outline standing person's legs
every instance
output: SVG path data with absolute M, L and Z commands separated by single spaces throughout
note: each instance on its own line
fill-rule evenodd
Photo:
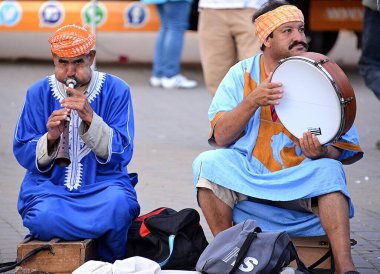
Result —
M 180 65 L 181 57 L 183 46 L 184 34 L 188 27 L 190 8 L 191 10 L 191 4 L 186 1 L 168 1 L 163 7 L 163 11 L 166 17 L 165 31 L 165 35 L 163 43 L 162 57 L 163 63 L 163 76 L 167 77 L 171 77 L 176 75 L 180 73 Z
M 363 77 L 368 88 L 370 88 L 375 94 L 380 101 L 380 56 L 378 47 L 380 44 L 380 12 L 372 10 L 366 6 L 364 16 L 364 23 L 362 45 L 362 54 L 359 62 L 359 66 L 360 72 Z
M 159 4 L 156 6 L 160 17 L 160 27 L 157 38 L 156 43 L 154 56 L 153 63 L 153 76 L 158 78 L 163 77 L 164 63 L 163 57 L 164 49 L 164 43 L 166 35 L 167 29 L 167 23 L 165 11 L 164 6 L 167 4 Z
M 256 10 L 252 8 L 247 8 L 240 10 L 232 10 L 230 18 L 233 18 L 232 25 L 232 31 L 234 35 L 237 49 L 237 53 L 239 60 L 242 60 L 251 57 L 256 54 L 260 51 L 260 43 L 255 35 L 254 26 L 252 22 L 252 17 Z
M 334 192 L 319 197 L 318 200 L 319 214 L 322 225 L 328 237 L 332 249 L 336 271 L 334 272 L 340 274 L 349 271 L 355 270 L 351 254 L 350 236 L 349 217 L 349 211 L 347 199 L 341 192 Z
M 230 68 L 232 66 L 236 63 L 237 59 L 235 42 L 229 27 L 229 21 L 233 20 L 229 15 L 231 10 L 223 9 L 225 10 L 202 9 L 199 16 L 198 30 L 200 51 L 201 60 L 205 82 L 208 89 L 213 97 L 220 83 Z

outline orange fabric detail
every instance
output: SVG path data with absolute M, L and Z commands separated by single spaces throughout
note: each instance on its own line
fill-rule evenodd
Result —
M 261 107 L 260 124 L 258 135 L 255 146 L 253 150 L 253 156 L 257 158 L 266 168 L 272 172 L 277 171 L 283 169 L 280 163 L 275 159 L 271 145 L 272 141 L 272 136 L 282 133 L 289 137 L 296 144 L 292 148 L 285 147 L 280 151 L 280 155 L 285 169 L 299 164 L 306 158 L 303 156 L 297 156 L 295 149 L 297 144 L 299 146 L 298 139 L 293 136 L 282 124 L 279 119 L 275 122 L 272 121 L 271 111 L 269 106 L 264 106 L 266 107 Z
M 364 153 L 364 152 L 360 151 L 362 152 L 359 152 L 353 156 L 342 160 L 341 161 L 342 164 L 347 165 L 352 164 L 356 162 L 362 158 Z
M 362 152 L 362 150 L 360 146 L 355 144 L 344 142 L 339 142 L 339 141 L 335 143 L 334 142 L 333 146 L 343 149 L 348 150 Z
M 257 83 L 252 79 L 248 70 L 246 69 L 245 68 L 244 79 L 244 97 L 245 97 L 249 94 L 257 87 Z
M 341 162 L 346 165 L 351 164 L 359 160 L 363 157 L 364 152 L 363 151 L 359 145 L 343 142 L 339 142 L 339 141 L 335 143 L 332 145 L 338 148 L 348 150 L 360 152 L 353 156 L 343 160 Z
M 96 40 L 95 36 L 89 31 L 85 28 L 80 26 L 74 25 L 67 25 L 60 28 L 49 38 L 49 42 L 51 45 L 51 51 L 59 57 L 64 58 L 70 58 L 79 56 L 87 53 L 94 47 Z
M 282 166 L 274 157 L 271 145 L 272 140 L 272 136 L 282 133 L 289 137 L 292 140 L 299 146 L 299 142 L 297 138 L 292 135 L 282 124 L 278 118 L 274 123 L 272 120 L 272 114 L 269 105 L 264 107 L 261 107 L 260 126 L 255 146 L 252 152 L 253 156 L 257 158 L 270 172 L 281 170 Z M 303 156 L 298 156 L 295 150 L 296 146 L 290 147 L 292 148 L 285 147 L 280 151 L 280 155 L 285 168 L 295 166 L 301 163 L 306 158 Z M 257 86 L 257 83 L 251 78 L 250 74 L 246 71 L 244 77 L 245 82 L 244 85 L 244 94 L 245 96 L 254 90 L 249 87 Z M 263 56 L 261 56 L 260 63 L 260 82 L 264 81 L 267 77 L 265 70 Z
M 218 113 L 217 113 L 211 122 L 211 127 L 209 135 L 208 142 L 213 145 L 216 145 L 214 138 L 214 129 L 216 124 L 218 120 L 225 112 L 220 112 Z
M 218 113 L 217 113 L 211 122 L 211 126 L 212 130 L 212 132 L 214 128 L 218 119 L 226 112 L 220 112 Z
M 244 78 L 244 86 L 243 88 L 244 92 L 243 96 L 245 97 L 250 93 L 257 87 L 257 83 L 251 78 L 249 71 L 245 67 Z M 216 145 L 214 139 L 213 140 L 214 129 L 216 124 L 218 120 L 225 112 L 220 112 L 215 115 L 215 116 L 211 122 L 211 128 L 209 136 L 208 142 L 213 145 Z M 260 57 L 260 81 L 263 81 L 267 76 L 265 72 L 264 61 L 264 59 L 262 55 Z M 243 132 L 239 138 L 243 136 L 245 132 Z
M 277 28 L 281 25 L 288 22 L 298 22 L 296 21 L 304 22 L 304 17 L 301 10 L 299 10 L 296 6 L 290 5 L 283 5 L 260 16 L 255 20 L 256 26 L 256 35 L 261 43 L 263 44 L 269 35 Z
M 262 54 L 260 57 L 260 82 L 263 82 L 268 76 L 265 69 L 264 58 Z
M 280 151 L 280 155 L 283 162 L 285 168 L 288 168 L 299 165 L 305 158 L 304 156 L 298 156 L 296 153 L 296 146 L 292 146 L 294 147 L 285 147 Z M 295 142 L 298 143 L 298 142 L 299 141 Z
M 246 67 L 244 75 L 244 97 L 245 97 L 249 94 L 258 86 L 256 82 L 251 78 L 250 72 L 249 72 Z M 264 60 L 263 55 L 261 55 L 260 58 L 260 82 L 264 81 L 267 77 L 267 75 L 265 71 Z

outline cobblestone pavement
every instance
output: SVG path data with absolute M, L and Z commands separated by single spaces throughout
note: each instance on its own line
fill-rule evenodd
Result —
M 158 207 L 165 206 L 180 209 L 188 207 L 198 208 L 193 195 L 191 166 L 194 158 L 201 152 L 208 149 L 207 138 L 209 127 L 207 117 L 207 111 L 211 98 L 205 88 L 199 65 L 187 66 L 184 71 L 185 76 L 200 81 L 200 86 L 193 90 L 170 90 L 156 89 L 149 87 L 150 66 L 98 64 L 98 69 L 114 74 L 126 80 L 131 85 L 136 122 L 135 153 L 129 170 L 139 172 L 139 183 L 136 188 L 142 207 L 141 213 L 145 213 Z M 366 156 L 359 162 L 350 166 L 345 166 L 349 188 L 356 207 L 356 215 L 351 221 L 352 237 L 359 242 L 353 249 L 354 260 L 360 271 L 367 274 L 380 273 L 380 198 L 380 150 L 376 149 L 375 144 L 380 138 L 380 103 L 364 85 L 356 69 L 348 67 L 344 68 L 354 87 L 357 98 L 357 113 L 356 122 Z M 12 148 L 12 139 L 14 127 L 21 109 L 27 87 L 38 79 L 52 73 L 52 63 L 12 62 L 1 62 L 0 67 L 0 111 L 1 115 L 0 128 L 1 139 L 0 146 L 0 261 L 4 262 L 16 259 L 16 246 L 27 233 L 17 212 L 16 206 L 18 191 L 24 172 L 13 157 Z M 209 240 L 211 233 L 202 217 L 202 224 Z

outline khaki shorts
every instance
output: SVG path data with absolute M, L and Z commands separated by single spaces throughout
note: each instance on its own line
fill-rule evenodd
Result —
M 199 47 L 205 83 L 213 97 L 221 81 L 229 70 L 238 60 L 242 60 L 253 56 L 259 52 L 261 44 L 255 34 L 254 24 L 252 24 L 252 17 L 256 10 L 252 8 L 232 9 L 212 9 L 205 8 L 200 10 L 199 16 L 198 29 Z
M 216 184 L 204 178 L 200 177 L 196 185 L 197 188 L 206 188 L 212 190 L 215 195 L 222 201 L 226 204 L 233 209 L 236 203 L 240 202 L 238 201 L 249 200 L 255 202 L 288 209 L 314 213 L 314 214 L 318 215 L 318 210 L 317 199 L 312 198 L 294 200 L 290 201 L 272 201 L 261 199 L 253 198 L 237 192 L 231 190 Z

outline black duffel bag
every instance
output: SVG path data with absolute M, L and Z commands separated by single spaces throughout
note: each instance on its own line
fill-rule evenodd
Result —
M 162 269 L 185 270 L 194 270 L 197 262 L 201 254 L 208 244 L 203 230 L 200 224 L 200 218 L 199 214 L 195 209 L 189 208 L 183 209 L 177 212 L 176 210 L 170 208 L 162 207 L 139 217 L 133 221 L 128 233 L 127 253 L 127 257 L 139 256 L 147 258 L 159 263 Z

